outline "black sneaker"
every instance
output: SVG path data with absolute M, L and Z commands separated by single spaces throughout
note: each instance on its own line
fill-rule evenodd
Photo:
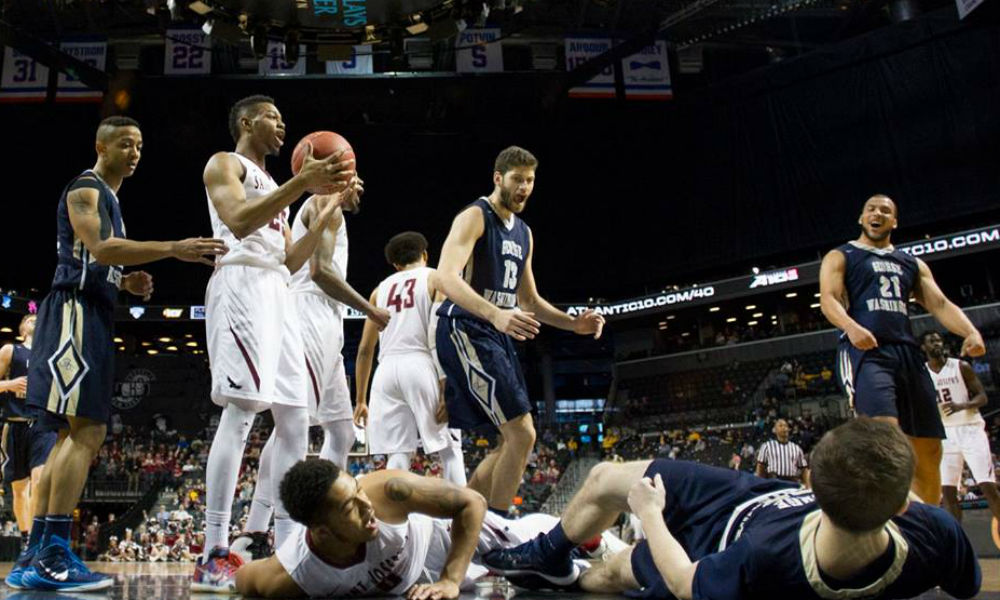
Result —
M 492 570 L 503 575 L 512 583 L 517 586 L 535 590 L 548 589 L 566 590 L 576 582 L 580 574 L 580 569 L 568 555 L 560 559 L 551 557 L 542 548 L 542 544 L 547 543 L 543 534 L 539 534 L 536 538 L 513 548 L 495 550 L 482 557 L 483 563 Z
M 230 547 L 230 551 L 234 552 L 240 555 L 246 562 L 263 559 L 273 555 L 274 551 L 269 541 L 269 535 L 265 532 L 243 532 L 233 542 Z

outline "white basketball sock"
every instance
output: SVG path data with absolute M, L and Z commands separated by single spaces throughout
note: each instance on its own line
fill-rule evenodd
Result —
M 229 522 L 241 463 L 248 435 L 255 416 L 253 411 L 245 410 L 230 402 L 223 411 L 209 453 L 206 471 L 206 538 L 205 542 L 206 554 L 217 546 L 228 547 Z
M 270 459 L 270 470 L 272 497 L 274 504 L 275 530 L 275 548 L 279 548 L 294 531 L 294 524 L 290 519 L 280 499 L 280 483 L 286 472 L 298 461 L 305 459 L 308 448 L 308 434 L 309 422 L 307 407 L 293 407 L 275 404 L 270 408 L 275 421 L 274 438 L 274 449 Z
M 275 437 L 272 433 L 260 454 L 258 473 L 252 501 L 244 530 L 248 532 L 267 532 L 273 510 L 272 483 L 270 467 Z
M 347 456 L 355 440 L 355 434 L 351 418 L 321 424 L 324 435 L 324 440 L 319 454 L 320 458 L 329 460 L 342 469 L 347 469 Z
M 464 488 L 467 484 L 467 478 L 465 469 L 464 458 L 460 446 L 450 445 L 438 452 L 443 468 L 443 474 L 445 479 Z
M 388 458 L 386 466 L 387 469 L 397 469 L 406 471 L 410 471 L 411 462 L 409 453 L 393 453 L 388 455 Z

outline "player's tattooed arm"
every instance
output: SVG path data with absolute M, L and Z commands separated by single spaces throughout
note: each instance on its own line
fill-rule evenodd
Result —
M 126 266 L 143 264 L 170 257 L 191 262 L 200 262 L 214 266 L 214 257 L 224 255 L 228 250 L 222 240 L 203 238 L 193 238 L 177 241 L 138 241 L 115 237 L 109 226 L 110 220 L 106 217 L 102 222 L 98 190 L 91 188 L 80 188 L 70 191 L 66 198 L 70 223 L 76 237 L 80 239 L 87 251 L 102 265 Z
M 413 512 L 418 512 L 434 517 L 451 519 L 451 547 L 441 575 L 441 582 L 450 582 L 456 592 L 464 577 L 476 547 L 487 505 L 485 499 L 478 493 L 468 488 L 460 487 L 443 479 L 424 477 L 400 471 L 389 471 L 380 490 L 385 499 L 384 503 L 375 503 L 377 514 L 379 504 L 383 504 L 398 515 L 400 510 L 404 515 Z

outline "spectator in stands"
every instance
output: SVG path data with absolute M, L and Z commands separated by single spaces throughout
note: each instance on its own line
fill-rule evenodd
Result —
M 171 549 L 166 543 L 165 533 L 162 530 L 157 533 L 155 539 L 150 548 L 148 554 L 148 562 L 166 562 L 169 558 Z
M 803 484 L 809 486 L 809 472 L 806 457 L 800 446 L 789 439 L 790 428 L 788 422 L 784 419 L 778 419 L 775 424 L 773 430 L 775 438 L 764 443 L 757 454 L 756 476 L 770 478 L 777 478 Z
M 187 537 L 185 533 L 179 533 L 170 551 L 170 560 L 177 562 L 193 562 L 195 557 L 192 553 L 187 541 Z
M 93 515 L 91 523 L 87 527 L 85 531 L 84 550 L 83 560 L 92 560 L 97 559 L 98 555 L 99 534 L 100 528 L 97 515 Z
M 117 536 L 111 536 L 109 540 L 109 549 L 97 559 L 100 561 L 113 562 L 121 562 L 122 558 L 122 552 L 119 546 L 119 541 Z

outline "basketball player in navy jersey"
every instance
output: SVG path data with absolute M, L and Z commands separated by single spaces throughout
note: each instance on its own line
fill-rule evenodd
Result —
M 861 416 L 825 434 L 812 452 L 812 488 L 701 464 L 663 459 L 625 463 L 602 463 L 594 467 L 553 530 L 519 546 L 486 554 L 483 563 L 502 573 L 515 585 L 527 588 L 625 594 L 634 598 L 761 600 L 780 598 L 803 600 L 911 598 L 937 586 L 958 599 L 976 596 L 983 578 L 975 551 L 959 523 L 939 507 L 908 500 L 915 460 L 911 445 L 897 426 Z M 572 547 L 612 524 L 627 509 L 640 517 L 646 539 L 583 572 L 579 578 L 556 579 L 551 573 L 568 570 Z
M 22 341 L 18 344 L 9 344 L 0 348 L 0 371 L 7 379 L 0 382 L 0 391 L 6 392 L 3 407 L 2 453 L 3 457 L 2 473 L 3 483 L 10 483 L 13 496 L 13 510 L 25 545 L 32 522 L 32 488 L 37 487 L 43 465 L 56 439 L 56 433 L 52 431 L 32 433 L 30 428 L 36 413 L 26 406 L 27 378 L 36 321 L 34 313 L 23 316 L 18 328 Z
M 981 356 L 986 352 L 981 335 L 960 309 L 945 297 L 925 263 L 893 247 L 890 238 L 898 217 L 896 204 L 886 195 L 874 195 L 865 202 L 859 221 L 862 229 L 860 237 L 831 251 L 822 260 L 820 276 L 821 310 L 828 320 L 842 332 L 837 367 L 841 380 L 855 413 L 885 420 L 899 426 L 910 439 L 918 459 L 912 490 L 927 503 L 938 504 L 941 496 L 940 464 L 942 455 L 941 440 L 946 436 L 937 408 L 934 386 L 924 366 L 924 358 L 910 325 L 908 302 L 911 298 L 926 309 L 951 332 L 963 338 L 962 355 Z
M 91 572 L 69 548 L 72 515 L 84 486 L 91 462 L 104 441 L 110 413 L 114 367 L 113 314 L 119 290 L 148 299 L 154 290 L 150 274 L 140 271 L 123 275 L 122 268 L 171 257 L 186 261 L 213 264 L 212 258 L 226 253 L 225 243 L 218 239 L 195 238 L 170 242 L 140 242 L 126 239 L 117 193 L 124 179 L 134 173 L 141 155 L 142 137 L 137 121 L 124 117 L 109 117 L 101 122 L 96 135 L 97 164 L 69 181 L 57 207 L 57 244 L 58 262 L 51 291 L 41 303 L 28 378 L 28 405 L 45 412 L 36 426 L 46 431 L 59 430 L 59 438 L 46 463 L 38 486 L 35 515 L 45 515 L 44 531 L 33 525 L 29 547 L 22 553 L 6 581 L 9 586 L 62 591 L 87 591 L 103 589 L 114 583 L 110 576 Z
M 530 229 L 519 217 L 534 188 L 537 159 L 528 151 L 512 145 L 497 156 L 493 176 L 494 189 L 490 196 L 480 198 L 457 215 L 443 247 L 439 264 L 430 284 L 448 297 L 438 311 L 440 318 L 436 331 L 438 356 L 447 379 L 446 399 L 450 427 L 469 430 L 487 427 L 499 431 L 502 438 L 497 449 L 481 461 L 468 484 L 486 497 L 491 510 L 506 513 L 518 489 L 535 437 L 529 398 L 512 338 L 521 341 L 536 337 L 541 323 L 584 335 L 601 336 L 605 318 L 589 310 L 575 318 L 555 308 L 539 295 L 532 271 L 533 242 Z

